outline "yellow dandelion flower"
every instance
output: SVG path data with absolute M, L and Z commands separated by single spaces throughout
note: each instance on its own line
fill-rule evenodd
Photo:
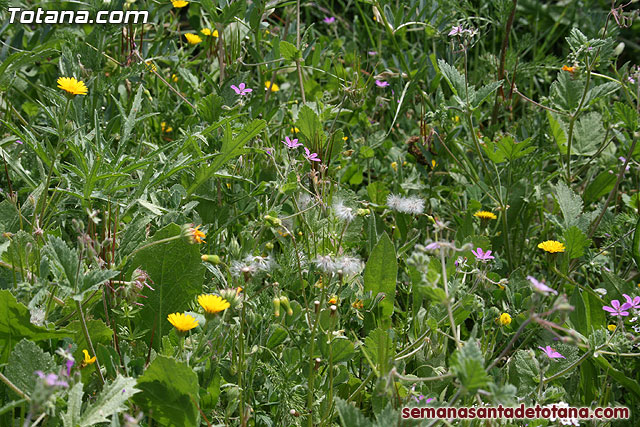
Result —
M 88 350 L 84 349 L 83 352 L 84 356 L 84 360 L 82 361 L 82 365 L 84 366 L 89 365 L 95 363 L 96 359 L 96 356 L 90 357 Z
M 196 34 L 190 33 L 186 33 L 185 36 L 189 44 L 194 45 L 198 44 L 202 42 L 202 38 L 200 37 Z
M 575 66 L 570 67 L 565 65 L 562 67 L 562 71 L 567 71 L 571 73 L 575 72 L 576 68 Z
M 511 316 L 507 313 L 502 313 L 498 320 L 498 321 L 500 325 L 505 326 L 509 325 L 510 324 L 512 320 Z
M 275 83 L 273 83 L 267 80 L 266 82 L 265 80 L 265 86 L 267 90 L 271 89 L 271 92 L 276 92 L 280 90 L 279 86 Z
M 550 253 L 564 252 L 565 251 L 565 247 L 563 243 L 556 241 L 552 240 L 548 240 L 538 244 L 538 248 Z
M 230 303 L 224 299 L 217 295 L 207 294 L 208 295 L 203 294 L 203 295 L 198 296 L 198 302 L 202 307 L 205 311 L 205 315 L 209 315 L 210 316 L 225 310 L 230 307 Z
M 188 1 L 180 0 L 172 0 L 172 5 L 176 8 L 182 8 L 188 5 L 189 3 Z
M 189 244 L 196 244 L 207 243 L 204 239 L 206 237 L 205 233 L 199 230 L 200 224 L 194 228 L 191 224 L 186 224 L 182 226 L 181 237 Z
M 59 77 L 57 81 L 58 85 L 58 88 L 62 89 L 70 94 L 75 95 L 85 95 L 88 93 L 88 89 L 83 81 L 78 81 L 75 77 L 68 78 L 70 77 Z
M 612 332 L 616 330 L 617 326 L 613 324 L 610 324 L 607 326 L 608 330 Z
M 494 213 L 487 211 L 476 211 L 478 212 L 474 213 L 474 216 L 484 220 L 491 219 L 495 220 L 497 217 Z
M 208 36 L 219 37 L 219 35 L 218 30 L 212 30 L 208 28 L 205 28 L 200 31 L 203 35 Z
M 183 313 L 174 313 L 168 315 L 168 321 L 175 327 L 178 334 L 183 335 L 188 331 L 198 326 L 198 322 L 193 316 Z
M 346 142 L 348 139 L 347 135 L 346 137 L 345 135 L 342 139 L 344 139 L 342 140 Z

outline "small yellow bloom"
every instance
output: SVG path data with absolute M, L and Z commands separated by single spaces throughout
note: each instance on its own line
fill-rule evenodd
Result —
M 295 127 L 292 127 L 291 130 L 292 133 L 298 133 L 300 131 L 299 128 Z
M 335 296 L 333 296 L 326 302 L 330 305 L 334 305 L 337 304 L 338 300 L 339 299 Z
M 177 81 L 178 83 L 179 79 L 177 75 L 176 74 L 172 74 L 171 77 L 172 82 L 176 83 Z
M 195 244 L 207 243 L 204 239 L 206 237 L 205 233 L 199 230 L 200 224 L 194 228 L 191 224 L 186 224 L 182 226 L 181 237 L 189 243 L 191 244 Z
M 610 324 L 607 326 L 608 330 L 612 332 L 616 330 L 617 326 L 613 324 Z
M 453 122 L 459 123 L 460 121 L 460 117 L 456 115 L 453 119 L 455 121 Z
M 201 28 L 201 33 L 206 36 L 220 37 L 219 36 L 218 30 L 213 30 L 206 28 L 202 29 Z
M 352 303 L 352 307 L 356 308 L 357 309 L 362 309 L 364 306 L 363 302 L 361 300 L 357 299 Z
M 342 139 L 344 139 L 342 140 L 346 142 L 348 139 L 347 135 L 346 137 L 345 135 Z
M 176 8 L 182 8 L 188 5 L 189 3 L 188 1 L 180 0 L 172 0 L 172 5 Z
M 431 162 L 432 168 L 432 169 L 436 167 L 437 163 L 433 158 Z
M 183 313 L 174 313 L 168 315 L 168 320 L 176 329 L 179 334 L 184 334 L 188 331 L 198 326 L 198 322 L 193 316 Z
M 204 309 L 206 314 L 211 315 L 225 310 L 230 307 L 230 303 L 224 299 L 217 295 L 210 295 L 212 294 L 204 295 L 205 294 L 198 296 L 198 302 Z
M 190 33 L 186 33 L 185 36 L 189 44 L 194 45 L 195 45 L 202 42 L 202 38 L 200 37 L 196 34 Z
M 89 92 L 83 81 L 78 81 L 75 77 L 68 78 L 70 77 L 59 77 L 57 81 L 58 85 L 58 88 L 62 89 L 69 93 L 73 95 L 85 95 Z
M 157 71 L 157 66 L 150 60 L 149 60 L 145 62 L 145 67 L 149 70 L 153 72 Z
M 166 122 L 161 122 L 161 129 L 163 133 L 169 133 L 173 130 L 171 126 L 167 126 Z
M 495 220 L 496 218 L 497 220 L 497 216 L 491 212 L 487 211 L 476 211 L 478 212 L 474 213 L 474 216 L 484 220 L 491 219 Z
M 397 172 L 397 167 L 398 169 L 397 161 L 396 163 L 395 161 L 391 163 L 391 166 L 394 170 L 395 171 Z
M 84 360 L 82 361 L 82 365 L 84 366 L 89 365 L 95 363 L 96 359 L 96 356 L 90 357 L 88 352 L 89 351 L 85 349 L 83 350 L 84 356 Z
M 506 326 L 510 324 L 512 320 L 511 316 L 507 313 L 502 313 L 498 320 L 498 321 L 502 326 Z
M 273 83 L 267 80 L 266 82 L 265 80 L 265 86 L 268 91 L 269 89 L 273 92 L 276 92 L 280 90 L 279 86 L 275 83 Z
M 563 252 L 565 251 L 565 247 L 563 243 L 556 241 L 552 240 L 548 240 L 539 244 L 538 247 L 539 248 L 547 252 L 552 253 Z
M 562 68 L 563 71 L 567 71 L 571 73 L 575 72 L 576 68 L 575 66 L 569 67 L 565 65 Z

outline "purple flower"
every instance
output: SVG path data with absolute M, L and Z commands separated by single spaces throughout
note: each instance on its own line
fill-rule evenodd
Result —
M 626 300 L 626 304 L 629 304 L 629 308 L 638 309 L 640 309 L 640 296 L 637 296 L 633 298 L 626 294 L 622 294 Z
M 236 94 L 241 96 L 246 95 L 252 92 L 252 89 L 246 87 L 245 83 L 240 83 L 239 86 L 231 85 L 231 87 L 236 93 Z
M 332 16 L 330 17 L 325 17 L 323 20 L 324 23 L 327 24 L 331 24 L 335 22 L 336 18 Z
M 425 396 L 421 394 L 422 395 L 417 396 L 413 396 L 414 400 L 419 403 L 420 402 L 424 399 L 425 399 Z M 427 398 L 425 401 L 425 403 L 429 403 L 435 399 L 433 398 Z
M 558 293 L 555 289 L 551 288 L 538 280 L 531 276 L 527 276 L 527 278 L 530 282 L 535 291 L 541 293 L 545 295 L 547 295 L 550 293 L 557 295 Z
M 542 350 L 548 357 L 552 359 L 557 358 L 566 358 L 558 352 L 554 350 L 551 346 L 541 347 L 537 347 Z
M 382 88 L 386 87 L 390 85 L 387 81 L 379 80 L 375 80 L 375 85 L 381 88 Z
M 54 374 L 55 373 L 44 374 L 42 371 L 38 370 L 39 371 L 35 371 L 35 373 L 39 378 L 44 379 L 44 382 L 47 386 L 52 387 L 60 386 L 63 387 L 68 387 L 68 383 L 67 382 L 63 380 L 59 380 L 58 375 Z
M 17 144 L 21 145 L 24 143 L 19 139 L 17 140 L 16 141 Z
M 451 30 L 448 34 L 448 36 L 452 36 L 457 35 L 463 33 L 464 29 L 460 26 L 453 26 Z
M 67 359 L 65 363 L 66 364 L 67 372 L 67 376 L 70 376 L 71 372 L 71 368 L 72 368 L 75 362 L 73 358 L 71 357 Z
M 607 306 L 603 306 L 603 310 L 609 312 L 613 316 L 628 316 L 630 312 L 626 311 L 626 310 L 633 306 L 629 303 L 620 304 L 619 300 L 611 300 L 611 307 Z
M 375 51 L 369 51 L 367 52 L 369 56 L 376 56 L 377 54 L 377 52 Z
M 306 147 L 304 147 L 305 152 L 305 156 L 304 156 L 307 160 L 312 161 L 320 162 L 322 160 L 317 157 L 318 156 L 317 153 L 311 153 L 309 149 Z
M 484 261 L 492 259 L 496 258 L 495 257 L 491 255 L 491 249 L 486 252 L 483 251 L 482 248 L 477 248 L 477 251 L 472 250 L 472 252 L 476 257 L 477 260 Z
M 434 242 L 427 244 L 425 247 L 426 250 L 435 250 L 440 248 L 440 246 L 439 242 Z
M 282 141 L 289 149 L 293 149 L 303 145 L 302 143 L 299 143 L 297 138 L 292 140 L 287 136 L 284 141 Z
M 626 158 L 621 156 L 617 158 L 619 159 L 618 160 L 624 164 L 626 162 Z M 627 167 L 626 165 L 625 171 L 629 171 L 630 167 L 628 163 L 627 162 Z

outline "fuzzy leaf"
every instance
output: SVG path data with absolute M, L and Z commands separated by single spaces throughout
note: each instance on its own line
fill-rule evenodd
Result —
M 567 228 L 578 224 L 578 220 L 583 208 L 583 202 L 579 195 L 575 194 L 564 182 L 559 181 L 555 188 L 556 193 L 559 205 L 564 217 L 564 226 Z
M 583 92 L 584 84 L 579 80 L 574 80 L 568 72 L 560 72 L 556 81 L 552 83 L 550 90 L 551 94 L 551 100 L 557 108 L 567 111 L 572 111 L 576 109 L 580 102 L 580 98 Z
M 21 390 L 30 395 L 34 388 L 35 382 L 35 377 L 34 372 L 38 370 L 48 373 L 54 371 L 56 367 L 53 357 L 48 353 L 45 352 L 33 342 L 23 338 L 14 348 L 9 358 L 11 362 L 5 369 L 4 375 L 15 385 Z
M 371 421 L 368 420 L 357 408 L 346 401 L 336 396 L 335 401 L 336 406 L 342 425 L 352 427 L 368 427 L 372 425 Z
M 98 396 L 95 402 L 89 405 L 82 415 L 79 423 L 80 427 L 86 427 L 93 426 L 100 423 L 108 422 L 111 416 L 120 412 L 126 408 L 125 402 L 132 396 L 141 391 L 135 388 L 137 379 L 125 377 L 118 375 L 114 381 L 105 385 L 103 389 Z
M 451 368 L 467 391 L 473 392 L 479 388 L 484 387 L 490 382 L 490 378 L 487 374 L 484 368 L 484 358 L 477 343 L 473 340 L 470 340 L 460 349 L 455 352 Z
M 587 238 L 584 232 L 577 227 L 573 226 L 565 230 L 563 236 L 565 240 L 566 248 L 566 252 L 570 259 L 577 258 L 583 255 L 586 248 L 590 246 L 591 240 Z
M 438 66 L 441 72 L 448 84 L 454 94 L 460 97 L 464 97 L 466 92 L 466 87 L 464 78 L 456 68 L 448 64 L 442 59 L 438 59 Z
M 379 320 L 384 319 L 385 324 L 390 322 L 390 318 L 393 313 L 398 265 L 394 246 L 386 233 L 384 233 L 374 248 L 366 264 L 364 275 L 364 286 L 365 292 L 371 291 L 373 296 L 384 293 L 384 298 L 379 302 L 376 317 Z

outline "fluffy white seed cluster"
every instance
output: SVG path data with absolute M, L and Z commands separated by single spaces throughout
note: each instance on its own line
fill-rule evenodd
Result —
M 234 277 L 238 277 L 242 275 L 249 275 L 249 276 L 261 271 L 269 271 L 274 268 L 276 264 L 271 255 L 265 257 L 261 256 L 252 256 L 250 255 L 245 257 L 243 261 L 233 261 L 231 264 L 230 271 Z
M 339 219 L 343 221 L 350 222 L 355 218 L 356 214 L 353 208 L 346 206 L 342 200 L 337 200 L 333 205 L 333 209 L 335 216 Z
M 323 256 L 319 256 L 313 261 L 317 268 L 327 273 L 332 273 L 334 274 L 341 273 L 346 276 L 354 275 L 360 273 L 364 267 L 364 263 L 357 257 L 351 256 L 341 256 L 334 259 L 328 255 Z
M 389 208 L 397 211 L 403 213 L 418 215 L 424 213 L 425 203 L 424 199 L 415 196 L 403 197 L 399 195 L 389 194 L 387 198 L 387 204 Z

